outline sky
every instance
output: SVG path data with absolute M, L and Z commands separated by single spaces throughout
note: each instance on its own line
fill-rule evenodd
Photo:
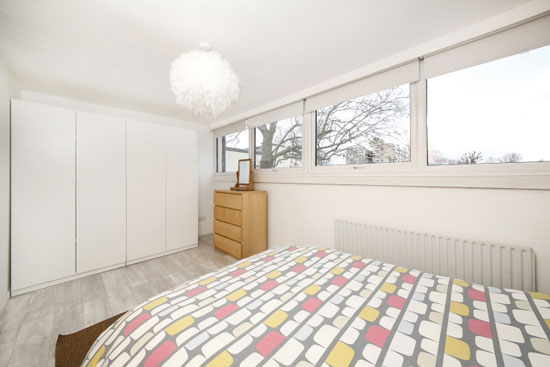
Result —
M 463 153 L 473 151 L 482 152 L 484 158 L 500 157 L 504 154 L 513 152 L 521 154 L 524 161 L 550 160 L 550 45 L 538 49 L 440 76 L 428 80 L 428 140 L 429 150 L 437 150 L 447 158 L 458 159 Z

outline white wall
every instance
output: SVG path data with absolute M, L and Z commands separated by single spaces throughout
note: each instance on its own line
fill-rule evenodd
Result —
M 54 96 L 23 90 L 21 92 L 21 99 L 25 100 L 79 110 L 119 117 L 169 125 L 192 129 L 197 131 L 199 148 L 199 218 L 205 218 L 199 221 L 199 235 L 208 234 L 212 232 L 212 193 L 213 177 L 214 173 L 213 169 L 212 134 L 206 126 L 197 123 L 160 116 L 95 104 Z
M 10 206 L 10 99 L 17 96 L 17 91 L 13 80 L 2 59 L 0 59 L 0 311 L 2 310 L 9 293 L 9 266 L 10 252 L 9 248 Z
M 212 141 L 214 140 L 212 132 L 210 131 L 206 134 L 199 134 L 198 142 L 199 146 L 199 234 L 203 235 L 212 233 L 213 227 L 213 188 L 215 171 L 214 170 L 214 157 L 212 145 Z
M 536 190 L 514 190 L 367 186 L 335 185 L 268 184 L 257 183 L 255 189 L 268 191 L 268 247 L 276 247 L 290 243 L 308 244 L 326 247 L 334 247 L 334 218 L 347 217 L 374 224 L 402 227 L 417 230 L 532 247 L 537 254 L 537 284 L 540 291 L 550 292 L 550 197 L 550 191 Z M 215 182 L 215 189 L 227 188 L 230 184 L 226 182 Z

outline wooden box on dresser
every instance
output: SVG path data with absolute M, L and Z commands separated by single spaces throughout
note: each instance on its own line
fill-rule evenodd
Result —
M 239 259 L 253 255 L 267 249 L 267 191 L 244 191 L 214 190 L 214 229 L 213 242 L 215 247 Z

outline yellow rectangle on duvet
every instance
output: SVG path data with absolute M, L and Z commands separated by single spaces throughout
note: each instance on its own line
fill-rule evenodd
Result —
M 240 289 L 235 291 L 226 297 L 226 299 L 232 302 L 233 302 L 239 299 L 245 295 L 246 295 L 246 291 L 242 289 Z
M 244 268 L 250 265 L 251 264 L 253 263 L 250 261 L 246 261 L 237 265 L 238 268 Z
M 314 295 L 320 291 L 321 289 L 322 288 L 318 285 L 312 284 L 303 291 L 305 293 L 309 295 Z
M 451 301 L 450 308 L 450 312 L 453 313 L 463 316 L 468 316 L 469 314 L 469 309 L 467 305 L 455 301 Z
M 266 275 L 266 277 L 270 279 L 274 279 L 280 276 L 281 274 L 281 272 L 277 270 L 275 270 Z
M 541 299 L 550 300 L 550 294 L 548 294 L 540 292 L 530 292 L 531 297 L 535 299 Z
M 450 336 L 446 336 L 445 349 L 445 353 L 456 358 L 464 360 L 470 360 L 470 349 L 467 343 L 461 340 L 454 338 Z
M 360 311 L 359 317 L 365 320 L 370 322 L 375 321 L 378 317 L 380 313 L 378 310 L 369 306 L 365 306 L 361 312 Z
M 354 350 L 349 346 L 340 341 L 338 341 L 328 356 L 326 360 L 327 364 L 333 367 L 345 367 L 350 366 L 354 356 Z
M 171 324 L 165 329 L 166 333 L 172 336 L 177 334 L 184 330 L 186 328 L 194 323 L 194 319 L 192 316 L 188 315 L 176 321 Z
M 211 277 L 207 278 L 199 282 L 199 285 L 206 285 L 216 280 L 216 278 L 214 277 Z
M 165 297 L 161 297 L 149 303 L 142 308 L 145 310 L 151 310 L 167 301 L 167 298 Z
M 221 353 L 212 360 L 207 366 L 210 367 L 229 367 L 233 365 L 233 359 L 231 355 L 228 351 L 224 351 Z
M 277 310 L 267 319 L 263 322 L 268 326 L 274 328 L 280 325 L 288 316 L 284 311 L 278 310 Z
M 396 289 L 396 286 L 393 284 L 385 282 L 380 288 L 380 290 L 386 293 L 394 293 Z

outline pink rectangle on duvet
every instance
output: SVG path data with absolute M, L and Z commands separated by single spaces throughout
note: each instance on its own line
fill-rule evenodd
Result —
M 125 327 L 123 331 L 123 335 L 126 337 L 127 336 L 131 333 L 144 322 L 150 318 L 152 316 L 148 313 L 146 311 L 135 318 Z
M 273 331 L 269 333 L 264 337 L 256 344 L 256 348 L 260 354 L 264 357 L 271 353 L 271 351 L 277 347 L 285 338 L 282 334 Z
M 168 340 L 163 343 L 158 347 L 154 350 L 144 363 L 144 367 L 156 367 L 160 365 L 169 355 L 173 353 L 176 348 L 176 346 L 172 341 Z
M 408 283 L 413 284 L 416 282 L 417 279 L 418 278 L 409 274 L 404 274 L 402 277 L 402 279 L 403 281 Z
M 383 347 L 389 335 L 389 330 L 386 329 L 377 325 L 372 325 L 368 330 L 366 334 L 366 339 L 371 343 L 381 348 Z
M 293 273 L 294 272 L 299 273 L 308 268 L 302 264 L 298 264 L 296 265 L 292 268 Z
M 268 280 L 264 282 L 260 287 L 263 291 L 267 291 L 266 292 L 270 290 L 279 284 L 279 283 L 274 280 Z
M 312 312 L 323 302 L 321 300 L 315 297 L 310 297 L 309 299 L 305 301 L 302 305 L 302 308 L 306 311 L 311 313 Z
M 398 296 L 393 295 L 389 297 L 388 301 L 388 305 L 395 308 L 400 309 L 402 309 L 406 301 L 405 298 Z
M 340 286 L 344 285 L 347 281 L 347 278 L 346 278 L 342 276 L 337 276 L 333 278 L 331 283 L 335 285 Z
M 240 275 L 245 272 L 247 271 L 244 269 L 238 269 L 230 273 L 230 276 L 235 277 L 236 277 Z
M 471 332 L 475 334 L 489 338 L 493 338 L 492 337 L 491 327 L 489 323 L 481 320 L 473 319 L 469 319 L 468 322 L 468 326 Z
M 222 319 L 224 318 L 235 311 L 239 308 L 236 304 L 231 303 L 226 305 L 215 311 L 214 316 L 218 319 Z
M 469 297 L 470 298 L 474 300 L 485 302 L 486 300 L 486 298 L 485 293 L 471 288 L 469 288 L 467 293 Z
M 197 287 L 185 293 L 187 294 L 184 294 L 188 297 L 192 297 L 196 295 L 201 293 L 207 289 L 206 287 L 202 286 L 201 287 Z

